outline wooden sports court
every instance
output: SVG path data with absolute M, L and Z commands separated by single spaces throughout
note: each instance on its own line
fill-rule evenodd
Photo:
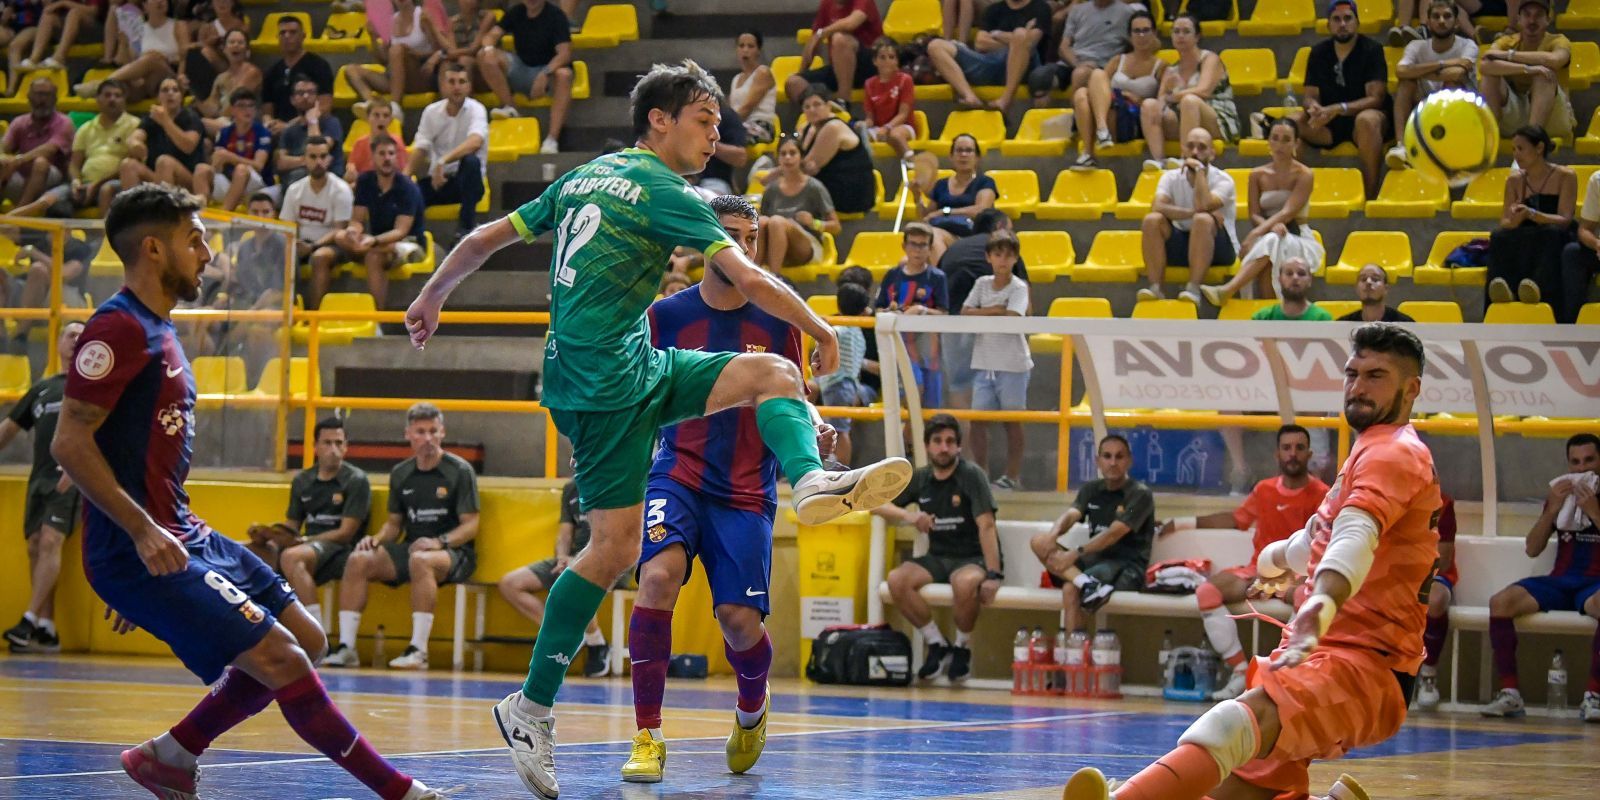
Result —
M 669 681 L 665 709 L 669 752 L 666 780 L 658 785 L 623 784 L 617 776 L 634 730 L 630 686 L 626 679 L 569 679 L 560 696 L 557 760 L 564 798 L 829 798 L 1057 798 L 1063 779 L 1079 766 L 1094 765 L 1122 778 L 1166 751 L 1203 706 L 1146 700 L 1076 701 L 1013 698 L 1007 693 L 944 687 L 864 690 L 822 688 L 794 680 L 775 681 L 771 734 L 763 760 L 748 775 L 729 775 L 722 752 L 736 690 L 731 680 Z M 147 797 L 118 768 L 118 752 L 168 727 L 186 712 L 205 689 L 179 664 L 165 659 L 14 656 L 0 660 L 0 798 L 67 800 Z M 1329 784 L 1341 770 L 1357 775 L 1374 798 L 1444 798 L 1593 799 L 1600 784 L 1600 726 L 1536 717 L 1510 722 L 1442 714 L 1414 716 L 1396 739 L 1335 764 L 1313 768 L 1313 789 Z M 527 798 L 490 723 L 489 706 L 521 682 L 521 675 L 360 671 L 323 673 L 330 690 L 353 721 L 404 770 L 464 798 Z M 222 738 L 202 760 L 201 797 L 223 800 L 327 800 L 370 796 L 338 767 L 309 751 L 272 708 Z

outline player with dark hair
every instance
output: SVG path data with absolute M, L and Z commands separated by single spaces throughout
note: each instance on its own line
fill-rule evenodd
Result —
M 188 473 L 196 394 L 194 377 L 169 316 L 174 306 L 199 297 L 200 274 L 212 256 L 200 216 L 204 201 L 184 191 L 157 184 L 145 184 L 117 195 L 105 221 L 107 239 L 124 265 L 125 287 L 97 310 L 84 329 L 70 370 L 52 453 L 88 501 L 84 525 L 84 567 L 91 587 L 106 602 L 119 633 L 142 627 L 169 645 L 184 664 L 212 689 L 188 715 L 168 732 L 122 753 L 122 767 L 131 778 L 160 798 L 195 799 L 199 757 L 216 738 L 276 700 L 289 726 L 302 738 L 386 800 L 429 800 L 443 796 L 394 769 L 355 730 L 331 701 L 311 664 L 327 648 L 323 631 L 274 572 L 241 545 L 217 533 L 190 511 L 183 485 Z
M 557 796 L 552 705 L 585 629 L 615 578 L 638 562 L 650 457 L 661 427 L 735 407 L 754 406 L 759 437 L 775 454 L 793 488 L 792 499 L 801 524 L 822 524 L 855 509 L 873 507 L 896 495 L 910 477 L 910 463 L 896 458 L 847 472 L 824 471 L 799 367 L 775 353 L 720 353 L 651 348 L 646 312 L 676 245 L 704 252 L 709 272 L 717 272 L 755 305 L 816 339 L 822 375 L 836 370 L 839 357 L 834 331 L 792 290 L 754 263 L 731 241 L 716 215 L 682 177 L 700 172 L 716 150 L 722 93 L 709 73 L 691 61 L 678 66 L 657 65 L 635 85 L 630 98 L 636 146 L 597 158 L 560 178 L 538 198 L 465 237 L 433 275 L 405 316 L 413 344 L 421 348 L 436 329 L 448 293 L 493 253 L 521 239 L 530 243 L 545 231 L 555 231 L 550 328 L 545 339 L 544 402 L 557 429 L 571 441 L 581 508 L 590 515 L 594 539 L 552 586 L 525 684 L 494 708 L 496 722 L 526 788 L 550 799 Z
M 1263 549 L 1256 564 L 1262 582 L 1281 581 L 1298 572 L 1310 576 L 1311 586 L 1270 659 L 1258 659 L 1250 675 L 1250 688 L 1240 699 L 1222 701 L 1204 714 L 1180 737 L 1178 747 L 1116 789 L 1118 800 L 1166 800 L 1307 795 L 1310 760 L 1338 758 L 1350 749 L 1385 741 L 1401 728 L 1416 671 L 1422 662 L 1427 589 L 1436 568 L 1436 527 L 1442 503 L 1431 453 L 1408 421 L 1422 384 L 1423 345 L 1415 335 L 1396 324 L 1378 322 L 1361 326 L 1351 334 L 1352 352 L 1345 365 L 1344 416 L 1359 436 L 1333 486 L 1303 531 Z M 1066 785 L 1063 800 L 1104 800 L 1111 796 L 1105 776 L 1095 768 L 1080 769 Z M 1331 790 L 1333 800 L 1353 800 L 1367 795 L 1346 775 Z

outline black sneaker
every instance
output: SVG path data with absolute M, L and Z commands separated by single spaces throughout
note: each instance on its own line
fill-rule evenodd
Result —
M 585 647 L 586 657 L 584 671 L 584 676 L 588 678 L 595 678 L 604 677 L 610 674 L 610 647 L 607 643 L 599 645 L 589 645 Z
M 1081 606 L 1083 610 L 1092 613 L 1098 611 L 1111 597 L 1115 589 L 1109 584 L 1091 578 L 1087 581 L 1085 586 L 1081 587 Z
M 950 652 L 950 662 L 945 675 L 950 683 L 955 683 L 963 682 L 970 677 L 971 669 L 971 649 L 966 647 L 951 647 Z
M 12 652 L 25 652 L 32 643 L 32 638 L 37 629 L 34 624 L 23 618 L 14 626 L 4 633 L 4 637 L 10 645 Z
M 29 651 L 35 653 L 56 654 L 60 652 L 61 648 L 59 637 L 54 631 L 47 631 L 42 628 L 36 628 L 33 634 L 32 641 Z
M 943 674 L 953 649 L 947 643 L 931 643 L 927 645 L 924 663 L 918 672 L 918 678 L 922 680 L 931 680 Z

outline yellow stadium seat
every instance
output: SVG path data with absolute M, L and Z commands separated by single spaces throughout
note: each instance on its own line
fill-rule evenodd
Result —
M 1220 37 L 1227 31 L 1233 29 L 1240 24 L 1238 4 L 1236 0 L 1230 0 L 1230 9 L 1228 17 L 1222 20 L 1209 20 L 1201 22 L 1201 31 L 1202 37 Z M 1159 30 L 1164 37 L 1170 38 L 1172 23 L 1161 15 L 1157 14 Z M 1181 0 L 1167 0 L 1175 3 Z
M 1276 85 L 1278 79 L 1276 58 L 1273 50 L 1262 48 L 1232 48 L 1221 50 L 1221 60 L 1225 67 L 1230 84 L 1238 96 L 1255 96 Z
M 1314 218 L 1340 219 L 1348 217 L 1351 213 L 1362 210 L 1366 205 L 1364 188 L 1360 171 L 1355 168 L 1315 168 L 1313 174 L 1314 180 L 1309 205 L 1310 216 Z
M 1449 188 L 1443 180 L 1431 177 L 1418 170 L 1409 169 L 1389 172 L 1385 178 L 1379 192 L 1378 198 L 1367 203 L 1365 209 L 1366 216 L 1370 218 L 1427 218 L 1448 209 L 1450 204 Z
M 1492 303 L 1486 308 L 1483 323 L 1488 324 L 1556 324 L 1552 307 L 1547 303 L 1534 303 L 1508 302 L 1506 303 Z
M 1069 274 L 1075 262 L 1075 253 L 1069 233 L 1063 231 L 1019 231 L 1017 235 L 1020 245 L 1022 261 L 1027 265 L 1029 285 L 1035 285 L 1052 282 Z
M 1314 25 L 1317 18 L 1317 8 L 1312 0 L 1276 0 L 1275 2 L 1257 3 L 1250 19 L 1239 21 L 1238 32 L 1243 37 L 1272 36 L 1293 36 L 1306 28 Z
M 1198 310 L 1195 304 L 1183 300 L 1169 299 L 1141 301 L 1135 305 L 1131 315 L 1131 319 L 1157 319 L 1190 320 L 1198 319 Z
M 319 36 L 306 38 L 304 46 L 308 52 L 327 54 L 350 54 L 364 50 L 371 45 L 365 13 L 361 11 L 331 13 Z M 277 48 L 276 34 L 277 26 L 274 22 L 269 26 L 264 26 L 254 45 Z M 271 44 L 261 45 L 261 39 L 269 39 Z M 310 29 L 308 22 L 306 29 L 309 34 Z
M 925 139 L 929 137 L 929 128 L 926 113 L 919 109 L 913 109 L 912 125 L 915 132 L 912 140 Z M 873 157 L 887 159 L 894 155 L 893 147 L 888 143 L 875 141 L 870 143 Z M 775 149 L 773 145 L 767 145 L 767 149 Z
M 837 295 L 812 295 L 806 298 L 806 303 L 809 308 L 820 316 L 839 316 L 839 309 Z
M 102 238 L 98 249 L 90 264 L 90 274 L 96 276 L 111 276 L 120 277 L 125 273 L 121 260 L 112 249 L 108 239 Z
M 914 89 L 914 98 L 920 102 L 951 102 L 954 98 L 953 88 L 949 85 L 944 83 L 934 84 L 917 84 Z
M 990 170 L 984 173 L 995 181 L 998 195 L 995 206 L 1014 219 L 1023 214 L 1032 214 L 1039 203 L 1039 189 L 1037 172 L 1030 170 Z
M 948 156 L 952 139 L 961 134 L 970 134 L 977 139 L 981 148 L 986 151 L 999 146 L 1006 138 L 1005 118 L 998 111 L 986 110 L 958 110 L 950 113 L 938 139 L 912 141 L 912 147 L 916 150 L 933 152 L 941 156 Z
M 1234 297 L 1229 299 L 1219 310 L 1217 318 L 1220 321 L 1235 321 L 1252 319 L 1257 311 L 1272 306 L 1276 301 L 1272 299 L 1246 299 Z
M 942 24 L 942 10 L 939 0 L 892 0 L 882 20 L 882 28 L 884 33 L 902 44 L 908 43 L 918 35 L 940 33 Z
M 1586 90 L 1600 75 L 1600 45 L 1592 40 L 1583 40 L 1573 37 L 1570 50 L 1571 60 L 1569 65 L 1566 86 L 1569 90 L 1578 91 Z
M 1114 207 L 1114 216 L 1121 220 L 1142 220 L 1152 209 L 1156 188 L 1162 173 L 1157 171 L 1143 171 L 1139 175 L 1128 199 L 1117 203 Z
M 1583 305 L 1576 320 L 1577 324 L 1596 325 L 1600 325 L 1600 302 L 1591 302 Z
M 510 162 L 524 156 L 536 155 L 542 142 L 541 129 L 538 119 L 531 116 L 502 119 L 491 119 L 489 123 L 489 162 Z
M 1481 286 L 1485 281 L 1486 267 L 1447 267 L 1443 261 L 1456 248 L 1473 240 L 1488 237 L 1489 232 L 1453 231 L 1443 231 L 1436 235 L 1425 264 L 1416 266 L 1412 274 L 1412 282 L 1419 285 L 1466 286 Z
M 1560 25 L 1565 30 L 1589 30 L 1600 29 L 1600 0 L 1569 0 L 1566 9 L 1560 16 Z
M 30 360 L 24 355 L 0 354 L 0 395 L 19 395 L 26 392 L 32 385 Z
M 252 49 L 259 54 L 277 50 L 278 46 L 276 32 L 280 20 L 291 17 L 299 19 L 306 33 L 307 49 L 314 38 L 310 14 L 305 12 L 274 12 L 266 15 L 259 29 L 259 33 L 251 43 Z
M 272 357 L 267 361 L 256 386 L 248 393 L 259 396 L 279 396 L 283 390 L 282 374 L 282 362 L 280 357 Z M 296 399 L 304 398 L 308 391 L 309 382 L 308 359 L 301 357 L 292 357 L 289 362 L 289 395 Z
M 1452 301 L 1406 301 L 1399 304 L 1397 310 L 1411 317 L 1418 323 L 1460 323 L 1464 321 L 1460 306 Z
M 1058 297 L 1052 301 L 1045 316 L 1061 318 L 1077 318 L 1108 319 L 1114 317 L 1109 300 L 1099 297 Z M 1056 334 L 1034 334 L 1029 336 L 1030 349 L 1035 353 L 1061 353 L 1062 337 Z
M 1505 185 L 1509 176 L 1509 168 L 1498 167 L 1487 170 L 1473 178 L 1465 189 L 1462 199 L 1453 203 L 1451 207 L 1451 216 L 1457 219 L 1498 219 L 1503 213 Z
M 1067 139 L 1047 139 L 1042 137 L 1042 127 L 1046 121 L 1062 115 L 1072 115 L 1072 110 L 1046 108 L 1028 109 L 1020 123 L 1016 136 L 1003 141 L 1000 146 L 1001 152 L 1007 156 L 1035 156 L 1058 157 L 1065 155 L 1068 142 Z
M 1388 28 L 1395 13 L 1393 3 L 1388 0 L 1357 0 L 1357 7 L 1359 24 L 1358 29 L 1360 33 L 1370 35 L 1380 33 Z M 1326 16 L 1320 16 L 1317 20 L 1315 28 L 1319 35 L 1327 35 L 1329 31 Z
M 1320 300 L 1315 303 L 1331 315 L 1336 320 L 1353 312 L 1361 310 L 1361 302 L 1357 300 Z
M 372 337 L 378 335 L 378 323 L 372 321 L 340 320 L 329 320 L 319 323 L 319 334 L 322 345 L 339 345 L 348 344 L 355 338 Z M 362 292 L 339 293 L 335 292 L 323 296 L 320 310 L 327 312 L 372 312 L 377 309 L 372 295 Z M 298 323 L 295 329 L 295 342 L 302 345 L 305 341 L 309 327 L 307 323 Z
M 1072 270 L 1073 282 L 1134 282 L 1144 269 L 1140 231 L 1116 230 L 1101 230 L 1095 236 L 1085 260 Z
M 193 359 L 192 364 L 197 394 L 241 394 L 247 390 L 247 378 L 244 358 L 237 356 L 201 356 Z
M 1577 139 L 1575 143 L 1575 151 L 1581 155 L 1600 155 L 1600 106 L 1597 106 L 1588 125 L 1587 134 Z
M 1236 213 L 1239 220 L 1243 221 L 1247 228 L 1249 224 L 1248 194 L 1249 178 L 1251 168 L 1247 167 L 1240 168 L 1228 168 L 1224 170 L 1233 180 L 1235 185 L 1236 207 Z
M 1038 204 L 1034 214 L 1040 219 L 1059 220 L 1075 219 L 1080 220 L 1097 219 L 1116 206 L 1116 184 L 1114 174 L 1108 169 L 1081 170 L 1067 169 L 1059 172 L 1048 199 Z
M 635 41 L 639 39 L 639 28 L 636 9 L 630 4 L 606 4 L 592 6 L 587 13 L 580 32 L 571 34 L 572 48 L 579 49 L 610 48 L 626 41 Z
M 448 221 L 458 219 L 460 212 L 460 204 L 440 204 L 426 207 L 425 219 L 432 221 Z M 487 170 L 486 168 L 483 178 L 484 191 L 474 209 L 481 215 L 488 214 L 490 205 L 489 197 L 490 191 Z
M 371 132 L 369 123 L 363 118 L 355 118 L 352 123 L 343 142 L 343 148 L 346 154 L 352 152 L 356 141 L 362 137 L 369 136 Z M 402 124 L 399 119 L 392 119 L 386 131 L 398 141 L 404 141 Z M 493 121 L 491 121 L 491 160 L 494 160 L 493 155 Z
M 335 75 L 333 91 L 334 103 L 336 107 L 344 108 L 352 106 L 359 98 L 349 81 L 348 70 L 351 65 L 347 64 L 339 67 Z M 377 64 L 362 64 L 365 68 L 386 74 L 386 66 Z M 436 93 L 425 93 L 432 95 L 436 98 Z
M 785 83 L 789 77 L 802 71 L 800 64 L 800 56 L 780 56 L 773 59 L 771 67 L 777 90 L 777 100 L 782 101 L 789 101 L 785 88 Z M 810 66 L 814 68 L 822 66 L 823 62 L 820 56 L 814 56 Z
M 1280 83 L 1280 94 L 1286 94 L 1290 92 L 1298 96 L 1302 94 L 1302 89 L 1305 83 L 1305 75 L 1310 51 L 1310 47 L 1299 47 L 1296 52 L 1291 62 L 1290 68 L 1286 76 Z
M 1408 235 L 1400 231 L 1357 230 L 1347 236 L 1338 264 L 1327 269 L 1325 277 L 1328 284 L 1353 286 L 1362 267 L 1370 263 L 1376 263 L 1384 269 L 1391 284 L 1398 278 L 1410 276 L 1413 270 L 1412 250 Z
M 860 266 L 872 271 L 875 279 L 880 279 L 891 268 L 899 264 L 904 257 L 901 234 L 890 231 L 864 231 L 856 234 L 845 262 L 844 266 Z
M 585 61 L 575 60 L 570 65 L 573 72 L 571 95 L 572 99 L 577 100 L 587 99 L 592 94 L 588 66 Z M 403 107 L 408 108 L 421 108 L 438 99 L 437 92 L 407 94 Z M 551 106 L 552 98 L 548 95 L 533 100 L 526 95 L 518 93 L 513 98 L 515 104 L 520 107 L 541 108 Z M 497 96 L 491 92 L 474 94 L 474 98 L 491 108 L 500 105 Z M 508 50 L 512 48 L 510 35 L 504 38 L 503 48 Z M 338 106 L 338 78 L 336 75 L 335 86 L 335 102 Z

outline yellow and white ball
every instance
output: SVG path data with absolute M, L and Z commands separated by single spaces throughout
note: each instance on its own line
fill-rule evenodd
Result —
M 1480 96 L 1464 90 L 1448 89 L 1433 93 L 1418 104 L 1406 122 L 1402 136 L 1408 161 L 1413 168 L 1442 178 L 1454 186 L 1464 185 L 1475 176 L 1493 165 L 1498 151 L 1500 134 L 1494 114 Z

